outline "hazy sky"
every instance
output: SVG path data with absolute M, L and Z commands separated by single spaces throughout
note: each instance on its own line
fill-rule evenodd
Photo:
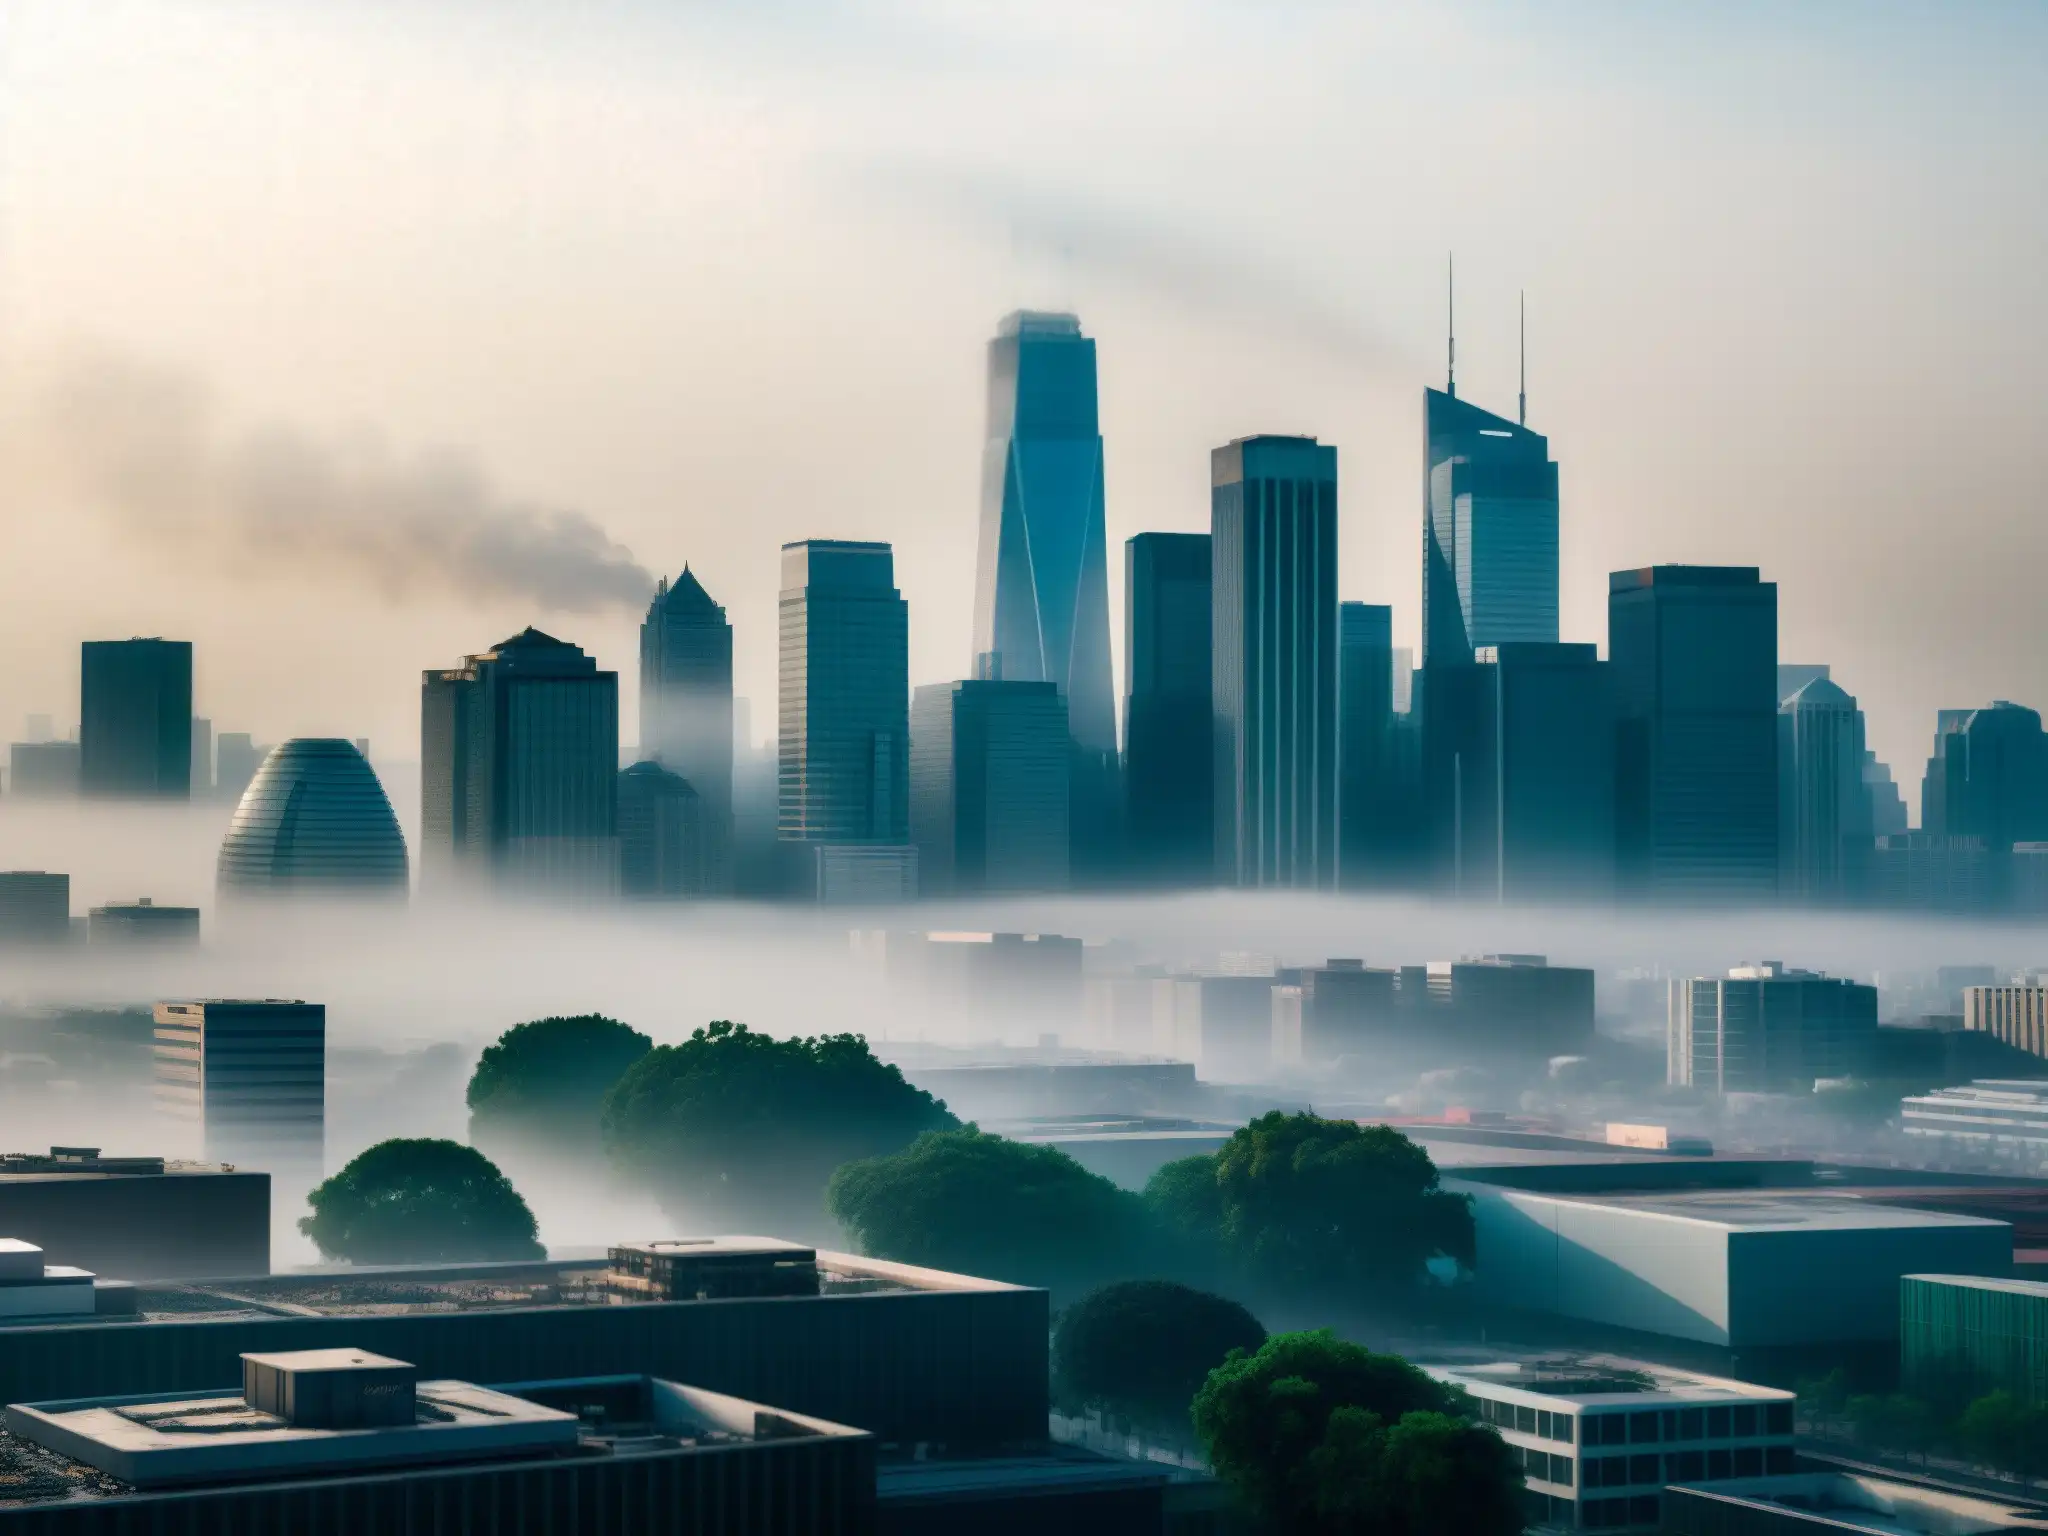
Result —
M 1515 291 L 1528 289 L 1531 415 L 1562 463 L 1564 638 L 1605 641 L 1605 572 L 1657 560 L 1759 563 L 1780 585 L 1783 658 L 1832 662 L 1914 803 L 1936 707 L 2048 698 L 2039 588 L 2048 440 L 2035 421 L 2048 359 L 2048 7 L 2014 3 L 1273 4 L 1271 0 L 784 0 L 543 3 L 539 0 L 5 0 L 0 21 L 0 729 L 32 710 L 74 721 L 78 640 L 150 632 L 198 642 L 200 707 L 221 729 L 370 736 L 383 758 L 417 755 L 417 676 L 535 621 L 620 667 L 631 735 L 637 597 L 647 573 L 692 564 L 734 618 L 741 687 L 771 729 L 776 546 L 804 535 L 891 539 L 911 611 L 913 681 L 961 675 L 969 661 L 985 339 L 1010 307 L 1072 305 L 1100 344 L 1113 572 L 1130 533 L 1207 524 L 1207 449 L 1248 431 L 1309 431 L 1340 447 L 1344 595 L 1395 604 L 1398 638 L 1417 631 L 1421 386 L 1442 377 L 1444 252 L 1458 252 L 1461 392 L 1513 410 Z

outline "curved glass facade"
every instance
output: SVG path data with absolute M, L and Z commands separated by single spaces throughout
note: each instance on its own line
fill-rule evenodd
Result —
M 379 779 L 354 745 L 345 739 L 300 738 L 285 742 L 269 754 L 244 793 L 218 855 L 217 882 L 223 892 L 288 891 L 385 894 L 402 898 L 408 889 L 408 863 L 404 839 Z

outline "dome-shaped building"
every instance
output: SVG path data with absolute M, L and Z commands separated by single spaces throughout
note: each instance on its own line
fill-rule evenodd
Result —
M 286 741 L 268 754 L 241 798 L 217 858 L 217 885 L 222 893 L 282 893 L 405 897 L 408 889 L 408 860 L 403 836 L 378 777 L 353 743 L 344 739 L 300 738 Z

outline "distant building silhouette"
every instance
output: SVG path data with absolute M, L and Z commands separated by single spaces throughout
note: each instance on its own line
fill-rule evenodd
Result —
M 894 585 L 892 551 L 887 543 L 811 539 L 783 546 L 779 615 L 779 835 L 793 861 L 792 888 L 835 901 L 841 885 L 867 895 L 909 867 L 908 782 L 908 608 Z M 822 850 L 834 847 L 888 847 L 902 854 L 825 859 Z M 843 881 L 827 880 L 827 870 L 843 875 Z
M 2002 907 L 2010 900 L 2010 853 L 2014 843 L 2048 840 L 2048 743 L 2037 711 L 2000 700 L 1985 709 L 1940 711 L 1932 757 L 1928 761 L 1922 789 L 1922 831 L 1933 837 L 1979 839 L 1989 857 L 1990 905 Z
M 8 792 L 17 796 L 50 798 L 73 797 L 79 793 L 80 748 L 78 743 L 71 741 L 12 742 L 10 749 Z
M 217 736 L 216 749 L 217 760 L 215 790 L 217 797 L 238 802 L 254 778 L 271 748 L 255 743 L 250 733 L 222 732 Z
M 628 897 L 674 898 L 712 894 L 707 818 L 701 797 L 687 780 L 654 761 L 641 761 L 620 772 L 618 787 L 618 823 L 620 843 L 620 889 Z
M 1339 802 L 1341 883 L 1348 888 L 1385 888 L 1407 884 L 1414 878 L 1418 842 L 1414 834 L 1417 808 L 1401 742 L 1396 737 L 1395 698 L 1396 652 L 1391 643 L 1392 611 L 1391 607 L 1346 601 L 1339 606 Z
M 144 896 L 131 903 L 111 903 L 89 909 L 87 916 L 87 941 L 92 947 L 139 948 L 180 948 L 196 946 L 200 939 L 200 910 L 195 907 L 159 904 Z
M 1125 855 L 1132 878 L 1144 884 L 1209 885 L 1215 880 L 1212 729 L 1211 540 L 1208 534 L 1144 533 L 1126 541 L 1126 677 L 1124 789 Z
M 191 787 L 193 666 L 191 642 L 148 639 L 85 642 L 81 647 L 80 793 L 100 797 L 188 799 Z
M 724 613 L 687 566 L 673 584 L 662 582 L 642 625 L 640 637 L 641 753 L 686 779 L 699 800 L 703 846 L 700 857 L 711 889 L 730 889 L 733 809 L 734 723 L 732 631 Z
M 49 946 L 66 942 L 70 936 L 70 880 L 68 874 L 38 871 L 0 871 L 0 946 Z
M 530 628 L 450 670 L 425 672 L 422 685 L 422 878 L 439 887 L 467 879 L 502 886 L 584 895 L 614 892 L 618 873 L 616 818 L 618 732 L 616 672 L 602 671 L 580 648 Z
M 911 713 L 910 816 L 921 889 L 926 893 L 1038 892 L 1064 890 L 1069 883 L 1069 741 L 1066 702 L 1051 682 L 981 679 L 921 686 L 916 690 Z
M 1761 903 L 1775 899 L 1778 873 L 1777 590 L 1752 567 L 1657 566 L 1610 575 L 1609 652 L 1619 718 L 1617 777 L 1620 872 L 1624 891 L 1664 901 Z
M 1212 659 L 1217 873 L 1222 884 L 1249 887 L 1332 888 L 1337 877 L 1337 451 L 1310 438 L 1262 436 L 1237 440 L 1212 452 Z
M 404 839 L 380 781 L 352 742 L 337 738 L 295 738 L 272 750 L 242 797 L 217 856 L 217 885 L 223 896 L 381 896 L 403 900 L 408 892 L 409 865 Z
M 989 347 L 987 417 L 975 611 L 975 675 L 1056 683 L 1066 701 L 1076 759 L 1071 777 L 1073 858 L 1076 874 L 1088 883 L 1114 870 L 1117 838 L 1117 746 L 1108 611 L 1102 438 L 1099 430 L 1095 345 L 1072 314 L 1019 311 L 1004 317 Z M 1001 659 L 992 673 L 979 658 L 992 654 Z
M 1869 859 L 1863 893 L 1869 904 L 1886 910 L 1975 914 L 1991 910 L 1995 898 L 1994 857 L 1979 837 L 1933 835 L 1925 832 L 1904 832 L 1876 837 Z
M 1806 905 L 1838 905 L 1856 896 L 1868 871 L 1874 840 L 1870 811 L 1870 792 L 1864 781 L 1864 721 L 1854 699 L 1823 674 L 1805 682 L 1779 706 L 1781 890 L 1786 899 Z
M 189 792 L 192 798 L 210 797 L 214 789 L 214 752 L 213 729 L 211 720 L 195 716 L 191 723 Z

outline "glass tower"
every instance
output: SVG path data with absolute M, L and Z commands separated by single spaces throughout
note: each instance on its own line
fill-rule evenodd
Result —
M 1618 859 L 1622 887 L 1630 893 L 1688 902 L 1771 902 L 1778 891 L 1777 589 L 1753 567 L 1657 566 L 1610 575 L 1609 647 L 1618 721 L 1617 790 Z
M 1559 504 L 1557 466 L 1549 457 L 1547 438 L 1441 390 L 1426 390 L 1426 485 L 1423 665 L 1470 661 L 1476 648 L 1521 642 L 1556 643 L 1558 636 Z
M 784 545 L 779 606 L 779 837 L 786 842 L 832 845 L 908 845 L 908 609 L 893 583 L 893 556 L 888 543 L 811 540 Z
M 1102 437 L 1099 430 L 1095 346 L 1072 314 L 1019 311 L 1004 318 L 989 348 L 988 397 L 975 613 L 975 677 L 1053 682 L 1065 697 L 1076 758 L 1072 780 L 1074 849 L 1082 865 L 1095 869 L 1113 848 L 1116 822 L 1116 731 L 1109 635 Z
M 1132 875 L 1146 883 L 1206 885 L 1214 880 L 1211 699 L 1211 539 L 1208 534 L 1144 533 L 1126 543 L 1126 739 L 1124 768 L 1126 856 Z
M 1216 870 L 1222 884 L 1252 887 L 1331 888 L 1337 869 L 1337 451 L 1310 438 L 1262 436 L 1237 440 L 1212 452 L 1212 674 Z
M 1402 812 L 1394 779 L 1392 610 L 1388 606 L 1344 601 L 1339 608 L 1340 873 L 1346 887 L 1362 887 L 1384 882 L 1395 874 L 1390 837 Z
M 1069 740 L 1065 704 L 1052 683 L 981 679 L 925 685 L 916 689 L 911 718 L 911 822 L 922 888 L 929 893 L 1036 892 L 1063 890 L 1069 882 Z
M 191 642 L 141 638 L 122 641 L 90 641 L 82 644 L 79 780 L 80 793 L 90 796 L 187 799 L 191 793 L 193 654 Z

